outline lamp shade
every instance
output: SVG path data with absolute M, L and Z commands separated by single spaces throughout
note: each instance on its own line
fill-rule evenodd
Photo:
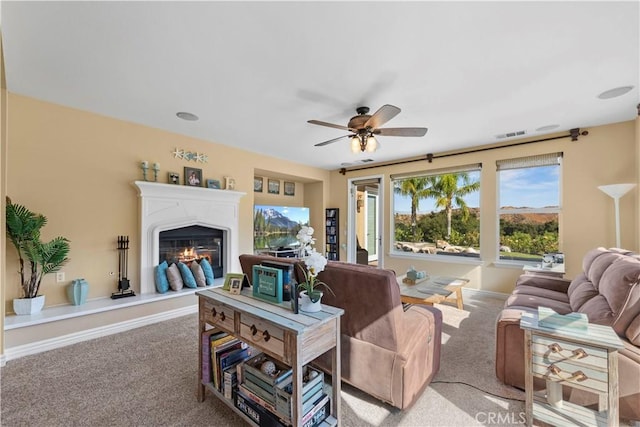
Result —
M 351 149 L 353 153 L 358 153 L 361 149 L 360 144 L 360 140 L 358 136 L 354 136 L 351 140 Z
M 373 135 L 370 135 L 367 139 L 366 151 L 370 152 L 374 152 L 378 148 L 378 144 L 376 139 L 375 139 Z
M 630 183 L 624 183 L 622 184 L 617 184 L 598 186 L 598 190 L 599 189 L 608 195 L 613 198 L 619 198 L 628 192 L 636 186 L 636 184 Z

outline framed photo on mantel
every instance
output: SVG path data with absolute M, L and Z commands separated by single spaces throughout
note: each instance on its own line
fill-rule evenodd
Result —
M 184 167 L 184 175 L 185 185 L 190 186 L 194 186 L 198 187 L 202 186 L 202 169 L 188 167 Z

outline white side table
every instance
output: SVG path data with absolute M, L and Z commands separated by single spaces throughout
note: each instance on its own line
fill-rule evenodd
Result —
M 539 273 L 546 274 L 557 277 L 563 277 L 565 273 L 565 263 L 561 264 L 554 264 L 553 267 L 542 267 L 527 265 L 524 266 L 523 269 L 526 273 Z
M 525 388 L 527 425 L 531 426 L 534 418 L 554 426 L 571 426 L 580 425 L 617 427 L 619 422 L 618 405 L 618 364 L 617 351 L 624 346 L 612 328 L 599 325 L 589 324 L 587 331 L 573 330 L 569 328 L 548 329 L 538 325 L 538 314 L 524 313 L 519 326 L 525 331 Z M 598 412 L 563 400 L 562 385 L 591 392 L 599 396 Z M 546 380 L 546 391 L 533 393 L 533 378 L 540 378 Z

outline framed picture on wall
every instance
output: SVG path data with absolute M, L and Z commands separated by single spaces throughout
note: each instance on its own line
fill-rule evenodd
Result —
M 268 193 L 273 194 L 279 194 L 280 192 L 280 180 L 268 179 Z
M 284 182 L 284 195 L 289 196 L 294 196 L 295 194 L 295 183 L 293 182 Z
M 254 177 L 254 192 L 263 192 L 263 178 L 261 177 Z
M 202 169 L 188 167 L 184 167 L 184 175 L 185 185 L 190 186 L 194 186 L 198 187 L 202 186 Z

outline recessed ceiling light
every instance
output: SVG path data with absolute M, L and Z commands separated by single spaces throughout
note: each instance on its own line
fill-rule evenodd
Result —
M 557 128 L 560 126 L 557 124 L 550 124 L 552 125 L 547 125 L 537 128 L 536 131 L 538 132 L 549 131 Z
M 632 90 L 635 86 L 620 86 L 622 87 L 617 87 L 603 92 L 597 96 L 598 98 L 603 99 L 609 99 L 621 96 L 627 93 Z
M 196 121 L 200 118 L 194 114 L 187 112 L 180 112 L 176 113 L 177 116 L 178 117 L 184 120 L 191 121 Z

